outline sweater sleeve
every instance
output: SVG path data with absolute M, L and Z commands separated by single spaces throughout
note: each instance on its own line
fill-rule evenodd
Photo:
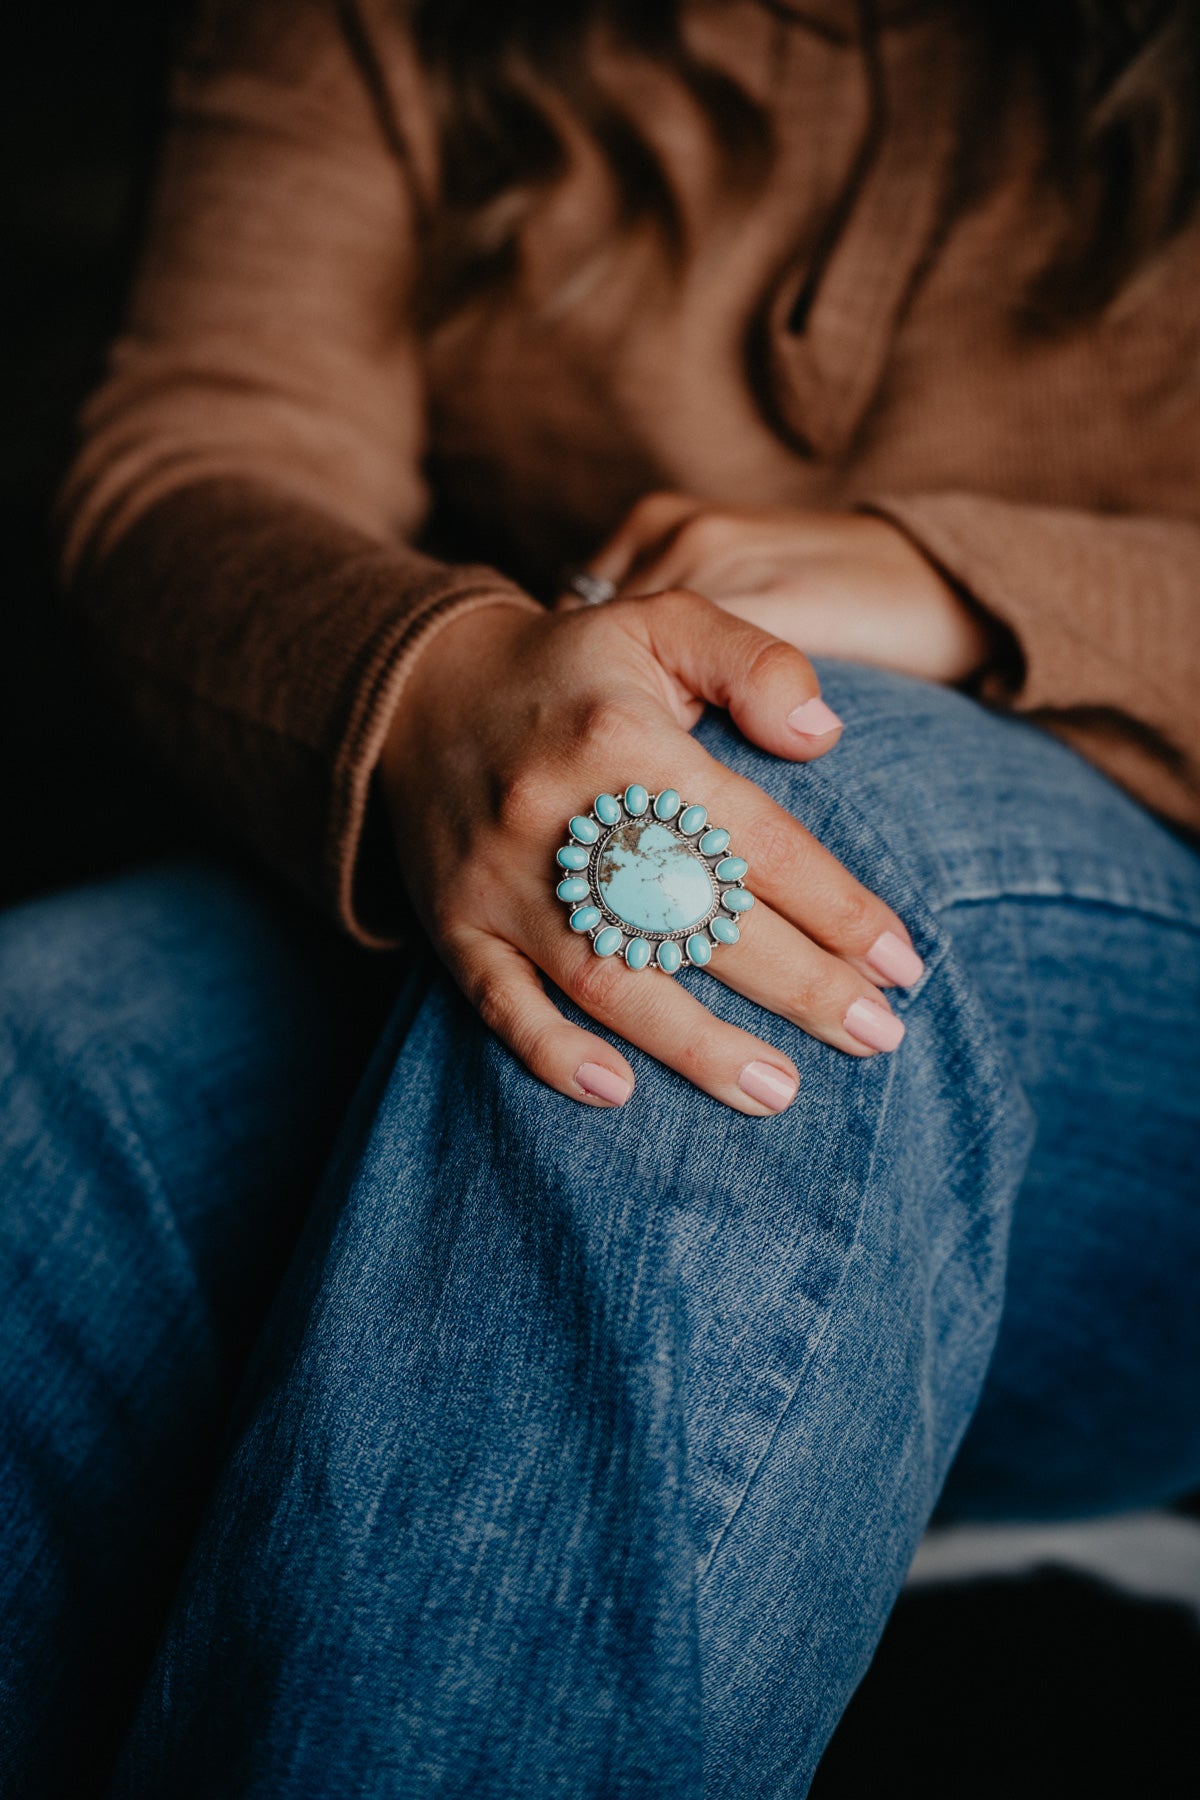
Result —
M 82 447 L 63 493 L 65 583 L 86 624 L 98 661 L 147 748 L 256 853 L 315 896 L 363 943 L 394 942 L 402 909 L 369 805 L 373 767 L 418 646 L 450 619 L 484 605 L 537 606 L 494 569 L 443 565 L 411 547 L 424 519 L 424 394 L 410 305 L 419 276 L 412 182 L 389 142 L 349 18 L 362 28 L 362 10 L 325 0 L 208 0 L 174 83 L 170 129 L 139 275 L 106 378 L 84 413 Z
M 951 493 L 875 499 L 868 508 L 897 525 L 967 597 L 1007 628 L 1012 653 L 983 679 L 981 698 L 1028 716 L 1060 735 L 1147 806 L 1190 832 L 1200 828 L 1200 524 L 1188 519 L 1086 512 Z

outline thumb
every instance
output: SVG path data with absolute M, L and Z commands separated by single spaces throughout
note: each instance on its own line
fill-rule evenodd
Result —
M 797 648 L 691 592 L 675 590 L 638 601 L 630 607 L 628 628 L 643 637 L 657 660 L 692 696 L 726 709 L 747 738 L 771 753 L 792 760 L 813 760 L 835 747 L 843 722 L 820 696 L 818 680 L 809 660 Z

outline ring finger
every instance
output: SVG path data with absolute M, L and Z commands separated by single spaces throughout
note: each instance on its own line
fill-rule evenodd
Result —
M 560 920 L 551 918 L 523 948 L 568 997 L 589 1015 L 717 1099 L 744 1113 L 761 1116 L 782 1111 L 795 1096 L 800 1078 L 790 1058 L 763 1039 L 717 1018 L 675 978 L 653 971 L 633 973 L 620 957 L 598 957 L 588 942 L 564 933 Z

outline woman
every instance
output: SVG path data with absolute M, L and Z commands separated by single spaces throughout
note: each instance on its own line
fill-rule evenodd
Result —
M 1024 8 L 837 0 L 471 8 L 365 0 L 208 5 L 175 87 L 173 128 L 139 284 L 68 491 L 67 572 L 103 664 L 153 752 L 268 864 L 312 892 L 362 945 L 407 944 L 408 972 L 253 1360 L 166 1623 L 144 1568 L 177 1552 L 162 1515 L 183 1505 L 262 1268 L 319 1137 L 314 1098 L 335 1091 L 337 994 L 281 907 L 218 870 L 168 871 L 14 916 L 3 940 L 22 1124 L 5 1135 L 60 1255 L 19 1259 L 24 1384 L 60 1383 L 55 1403 L 17 1408 L 13 1756 L 32 1783 L 62 1755 L 62 1699 L 101 1650 L 127 1667 L 161 1634 L 129 1729 L 118 1682 L 81 1736 L 125 1732 L 116 1791 L 129 1794 L 800 1795 L 873 1648 L 934 1502 L 961 1516 L 1059 1515 L 1163 1500 L 1200 1478 L 1196 1003 L 1200 987 L 1195 595 L 1200 577 L 1196 18 L 1192 5 Z M 620 871 L 645 884 L 652 822 L 666 863 L 712 883 L 703 948 L 678 887 L 619 910 Z

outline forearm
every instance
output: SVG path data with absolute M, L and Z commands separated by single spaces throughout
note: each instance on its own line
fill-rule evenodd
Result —
M 70 588 L 106 683 L 152 755 L 258 857 L 303 888 L 363 942 L 388 942 L 398 931 L 397 889 L 389 869 L 364 852 L 371 775 L 418 650 L 450 619 L 495 603 L 537 613 L 537 605 L 493 569 L 442 564 L 399 542 L 381 542 L 282 490 L 231 479 L 183 488 L 157 504 L 108 551 L 81 564 Z

